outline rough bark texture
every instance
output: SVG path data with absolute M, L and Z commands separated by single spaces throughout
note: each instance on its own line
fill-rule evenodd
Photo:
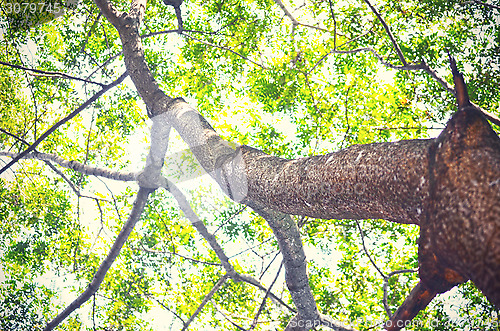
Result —
M 421 281 L 397 314 L 403 320 L 410 319 L 432 299 L 433 293 L 443 292 L 468 279 L 472 280 L 496 306 L 500 306 L 500 140 L 478 109 L 470 105 L 463 107 L 454 115 L 438 139 L 406 141 L 353 146 L 335 153 L 294 160 L 288 160 L 268 155 L 248 146 L 233 147 L 219 137 L 210 125 L 200 114 L 181 99 L 173 99 L 160 90 L 145 61 L 138 27 L 144 8 L 143 1 L 134 1 L 130 14 L 116 12 L 106 0 L 95 0 L 99 7 L 118 30 L 122 41 L 126 67 L 137 89 L 147 106 L 151 117 L 166 113 L 169 122 L 179 133 L 204 168 L 231 198 L 260 210 L 275 232 L 291 236 L 279 238 L 287 273 L 286 281 L 298 310 L 297 319 L 318 320 L 318 312 L 305 275 L 306 265 L 299 234 L 289 223 L 289 217 L 278 217 L 281 213 L 306 215 L 318 218 L 355 219 L 380 218 L 396 222 L 420 224 L 421 230 L 419 245 L 419 269 Z M 458 96 L 463 102 L 465 89 L 460 86 Z
M 306 258 L 300 236 L 299 228 L 293 219 L 289 215 L 255 204 L 249 204 L 253 209 L 269 222 L 268 223 L 276 237 L 283 256 L 283 262 L 286 270 L 285 277 L 287 286 L 298 311 L 298 316 L 289 322 L 302 321 L 305 323 L 290 323 L 285 330 L 289 331 L 296 330 L 307 330 L 306 324 L 312 325 L 320 325 L 320 315 L 311 290 L 309 286 L 306 265 Z
M 413 289 L 404 302 L 398 309 L 396 312 L 391 318 L 385 325 L 386 330 L 391 331 L 395 331 L 399 330 L 404 327 L 407 322 L 412 320 L 416 316 L 420 310 L 424 309 L 432 300 L 436 296 L 436 292 L 431 290 L 425 286 L 422 282 L 419 282 Z
M 448 123 L 445 129 L 431 147 L 431 157 L 428 165 L 430 176 L 430 196 L 425 205 L 425 215 L 420 226 L 419 252 L 420 274 L 421 280 L 429 287 L 441 293 L 470 278 L 495 306 L 500 307 L 500 140 L 480 112 L 475 107 L 466 107 L 458 111 Z
M 244 203 L 254 201 L 288 214 L 306 215 L 317 218 L 330 219 L 366 219 L 381 218 L 401 223 L 410 223 L 419 224 L 423 209 L 422 202 L 428 198 L 428 150 L 434 140 L 413 140 L 390 143 L 379 143 L 363 145 L 355 145 L 335 153 L 292 160 L 271 156 L 249 146 L 231 147 L 221 139 L 204 118 L 193 108 L 180 99 L 168 109 L 171 119 L 171 123 L 191 149 L 204 169 L 214 177 L 226 193 Z
M 397 222 L 418 224 L 422 213 L 422 203 L 428 195 L 428 176 L 426 169 L 428 147 L 432 144 L 432 140 L 410 140 L 393 143 L 379 143 L 364 145 L 355 145 L 334 153 L 293 160 L 286 160 L 271 156 L 247 146 L 242 146 L 248 180 L 248 199 L 265 201 L 270 205 L 285 213 L 305 215 L 325 219 L 360 219 L 379 218 Z

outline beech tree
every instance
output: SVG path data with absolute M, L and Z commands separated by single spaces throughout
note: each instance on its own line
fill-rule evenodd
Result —
M 497 329 L 500 300 L 500 140 L 498 136 L 500 65 L 500 4 L 477 1 L 319 1 L 305 2 L 218 0 L 199 2 L 134 0 L 130 3 L 98 0 L 74 4 L 50 2 L 41 7 L 2 2 L 0 155 L 2 159 L 0 190 L 1 252 L 0 325 L 3 330 L 143 330 L 147 329 L 324 330 L 408 329 L 413 330 Z

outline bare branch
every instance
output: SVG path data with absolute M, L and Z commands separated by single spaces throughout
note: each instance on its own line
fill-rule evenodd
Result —
M 437 75 L 436 71 L 429 66 L 425 61 L 423 61 L 419 64 L 421 68 L 418 69 L 422 69 L 425 71 L 435 80 L 443 86 L 443 88 L 454 95 L 456 94 L 455 89 L 443 79 Z
M 129 74 L 126 72 L 118 78 L 118 79 L 111 83 L 107 85 L 95 94 L 79 107 L 68 115 L 59 121 L 50 128 L 45 132 L 32 144 L 24 151 L 17 156 L 0 170 L 0 174 L 7 170 L 14 164 L 36 148 L 39 144 L 62 125 L 70 120 L 90 105 L 102 95 L 110 89 L 121 83 Z
M 253 330 L 256 326 L 258 322 L 258 319 L 263 310 L 264 309 L 267 298 L 268 298 L 272 288 L 276 282 L 283 266 L 283 262 L 282 261 L 274 279 L 268 288 L 265 294 L 258 311 L 254 318 L 254 319 L 251 326 L 249 330 Z
M 214 295 L 220 288 L 225 282 L 229 276 L 227 273 L 225 275 L 221 277 L 213 287 L 209 293 L 205 296 L 202 302 L 184 325 L 185 326 L 181 329 L 183 331 L 187 330 L 189 326 L 202 310 L 205 305 L 211 300 Z
M 121 17 L 123 13 L 119 11 L 113 6 L 109 0 L 94 0 L 94 1 L 101 11 L 102 13 L 108 20 L 111 23 L 116 27 L 121 21 Z
M 143 292 L 146 296 L 153 299 L 154 300 L 161 306 L 166 310 L 173 314 L 174 316 L 180 320 L 183 325 L 185 324 L 185 323 L 184 319 L 173 310 L 169 308 L 169 307 L 152 295 L 148 293 L 145 293 Z M 141 289 L 142 291 L 142 287 L 138 287 Z
M 77 196 L 80 196 L 80 193 L 78 189 L 74 183 L 68 178 L 67 178 L 65 174 L 58 169 L 50 162 L 46 160 L 44 160 L 44 164 L 45 163 L 58 175 L 66 182 Z M 0 154 L 1 156 L 1 151 Z
M 321 58 L 315 64 L 307 73 L 307 76 L 318 67 L 320 63 L 326 59 L 329 55 L 334 54 L 352 54 L 366 51 L 370 52 L 378 59 L 380 63 L 389 68 L 397 70 L 410 70 L 414 71 L 419 70 L 423 70 L 426 72 L 447 91 L 455 96 L 456 92 L 454 88 L 447 82 L 442 78 L 438 76 L 437 72 L 433 69 L 423 60 L 417 64 L 407 64 L 403 66 L 397 66 L 392 64 L 388 62 L 376 51 L 370 47 L 364 47 L 351 50 L 347 50 L 343 51 L 334 49 L 327 53 Z M 473 106 L 478 108 L 488 120 L 497 125 L 500 126 L 500 119 L 493 114 L 472 103 Z
M 179 190 L 175 184 L 165 179 L 165 185 L 162 186 L 171 193 L 177 201 L 185 216 L 190 220 L 193 225 L 209 244 L 215 252 L 229 276 L 235 281 L 243 281 L 253 285 L 264 291 L 268 290 L 258 281 L 249 276 L 237 273 L 229 262 L 229 259 L 217 241 L 214 235 L 208 232 L 208 230 L 204 224 L 199 218 L 197 214 L 193 211 L 189 203 L 183 193 Z M 272 293 L 271 292 L 270 297 L 282 304 L 292 311 L 296 311 Z
M 235 277 L 235 272 L 233 266 L 229 263 L 229 259 L 220 245 L 217 241 L 214 235 L 210 233 L 206 227 L 203 222 L 193 210 L 190 205 L 185 196 L 179 189 L 175 184 L 166 179 L 163 187 L 171 193 L 179 204 L 179 206 L 185 215 L 191 222 L 192 224 L 203 237 L 209 244 L 215 252 L 221 262 L 227 273 L 231 278 Z
M 363 248 L 371 263 L 382 277 L 385 279 L 387 277 L 380 269 L 376 264 L 372 258 L 365 244 L 364 236 L 363 231 L 360 225 L 359 221 L 356 220 L 356 223 L 361 236 L 362 244 Z
M 132 172 L 125 173 L 97 167 L 89 166 L 79 162 L 75 161 L 68 161 L 56 155 L 52 154 L 48 154 L 36 152 L 21 156 L 22 159 L 35 159 L 45 161 L 49 161 L 54 162 L 65 168 L 71 169 L 86 175 L 98 176 L 110 179 L 122 181 L 135 181 L 137 174 Z M 0 151 L 0 156 L 6 156 L 10 157 L 14 159 L 18 158 L 21 153 L 6 152 Z
M 127 222 L 123 226 L 108 254 L 99 267 L 92 281 L 84 292 L 51 321 L 47 325 L 44 329 L 44 331 L 48 331 L 52 330 L 71 314 L 74 311 L 91 298 L 95 294 L 106 275 L 122 248 L 140 217 L 146 204 L 149 194 L 153 192 L 153 189 L 140 188 L 138 192 Z
M 282 254 L 286 272 L 285 277 L 286 283 L 298 312 L 296 316 L 290 320 L 285 330 L 300 330 L 304 328 L 294 328 L 298 325 L 303 325 L 308 324 L 315 325 L 320 319 L 320 315 L 313 295 L 309 283 L 306 265 L 306 257 L 304 252 L 299 230 L 297 224 L 290 216 L 266 207 L 261 206 L 254 202 L 249 202 L 248 205 L 267 221 L 277 239 Z M 294 323 L 299 320 L 305 323 Z
M 267 292 L 267 288 L 263 285 L 257 280 L 252 277 L 245 275 L 239 274 L 239 280 L 243 281 L 256 287 L 265 292 Z M 278 303 L 285 307 L 290 311 L 295 313 L 298 311 L 286 303 L 281 299 L 271 292 L 270 291 L 269 297 Z
M 334 49 L 338 48 L 337 47 L 337 25 L 335 13 L 334 13 L 332 0 L 327 0 L 329 1 L 329 5 L 330 11 L 334 25 Z
M 174 255 L 193 262 L 195 263 L 199 263 L 208 265 L 217 266 L 223 266 L 219 263 L 217 263 L 211 262 L 198 260 L 190 257 L 185 256 L 175 252 L 167 251 L 162 251 L 149 249 L 145 247 L 142 247 L 141 250 L 142 250 L 149 253 L 156 254 L 167 254 Z
M 445 128 L 443 127 L 373 127 L 372 129 L 381 131 L 386 130 L 442 130 Z
M 334 49 L 327 53 L 310 69 L 308 73 L 314 71 L 320 63 L 326 59 L 329 55 L 334 54 L 352 54 L 360 52 L 366 52 L 366 51 L 370 52 L 378 59 L 380 63 L 389 68 L 399 70 L 416 70 L 425 69 L 424 64 L 408 64 L 404 66 L 397 66 L 392 64 L 388 62 L 376 51 L 370 47 L 363 47 L 359 48 L 350 50 L 338 50 Z
M 500 120 L 498 117 L 491 113 L 485 110 L 471 102 L 471 104 L 479 109 L 487 119 L 498 126 L 500 126 Z
M 124 53 L 122 52 L 121 51 L 116 54 L 115 54 L 109 58 L 95 69 L 93 72 L 91 72 L 87 78 L 87 79 L 94 75 L 96 72 L 103 68 L 110 63 L 115 59 Z
M 48 160 L 44 160 L 42 161 L 46 164 L 57 174 L 66 182 L 77 196 L 80 196 L 80 193 L 78 189 L 74 183 L 68 178 Z M 0 132 L 2 132 L 12 137 L 26 145 L 29 146 L 29 143 L 23 139 L 1 128 L 0 127 Z M 0 150 L 0 156 L 9 156 L 14 157 L 17 156 L 17 153 L 1 152 Z M 34 152 L 39 153 L 36 150 Z M 12 154 L 12 156 L 11 155 L 7 154 Z
M 274 0 L 274 1 L 282 10 L 287 17 L 291 20 L 294 27 L 298 25 L 309 28 L 325 32 L 332 33 L 332 32 L 326 29 L 317 26 L 313 26 L 308 24 L 300 23 L 288 10 L 283 3 L 282 0 Z M 336 31 L 335 34 L 336 36 Z
M 377 17 L 383 26 L 386 31 L 386 32 L 390 39 L 400 60 L 404 66 L 407 66 L 408 64 L 401 50 L 392 33 L 389 27 L 382 17 L 378 12 L 374 6 L 368 1 L 370 0 L 364 0 L 367 5 L 369 6 L 372 11 Z
M 290 13 L 281 0 L 274 0 L 274 1 L 282 10 L 287 17 L 291 20 L 293 25 L 299 25 L 299 23 L 291 13 Z
M 169 30 L 157 31 L 142 35 L 141 36 L 142 39 L 148 38 L 159 35 L 166 34 L 174 33 L 178 33 L 179 32 L 176 28 L 176 30 Z
M 52 78 L 61 78 L 74 80 L 81 81 L 87 83 L 98 85 L 102 87 L 106 87 L 106 85 L 102 83 L 97 82 L 82 78 L 66 74 L 66 73 L 51 71 L 47 71 L 29 68 L 24 66 L 9 63 L 1 61 L 0 60 L 0 64 L 6 66 L 13 68 L 35 73 L 35 74 L 32 75 L 39 76 L 40 76 Z
M 215 303 L 215 302 L 212 301 L 212 303 L 217 311 L 218 312 L 229 322 L 234 326 L 240 330 L 245 331 L 246 331 L 246 329 L 242 327 L 233 321 L 220 309 L 219 309 Z

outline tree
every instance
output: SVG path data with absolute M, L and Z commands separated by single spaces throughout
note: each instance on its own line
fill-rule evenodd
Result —
M 314 327 L 337 330 L 379 328 L 387 320 L 386 329 L 449 329 L 478 326 L 485 329 L 498 327 L 500 235 L 500 140 L 488 120 L 499 125 L 498 119 L 485 111 L 499 109 L 499 6 L 484 2 L 388 1 L 384 3 L 328 1 L 300 5 L 261 1 L 155 2 L 134 1 L 127 4 L 98 0 L 84 3 L 51 21 L 34 27 L 18 25 L 3 6 L 6 28 L 2 46 L 2 156 L 12 158 L 1 169 L 2 268 L 5 278 L 0 297 L 2 329 L 153 329 L 152 315 L 160 307 L 171 314 L 172 329 L 267 329 L 306 330 Z M 215 187 L 176 186 L 197 175 L 196 161 L 227 196 L 217 196 Z M 143 162 L 139 155 L 148 124 L 146 114 L 152 121 L 149 153 Z M 455 63 L 451 61 L 455 89 L 452 85 L 447 52 L 457 58 L 466 77 L 469 92 Z M 339 253 L 338 261 L 320 261 L 335 252 Z M 463 284 L 446 297 L 434 298 L 459 284 Z M 181 142 L 187 143 L 187 150 L 172 152 Z M 65 287 L 71 289 L 69 301 L 61 297 Z M 436 139 L 433 129 L 447 122 Z M 131 183 L 111 187 L 112 181 Z

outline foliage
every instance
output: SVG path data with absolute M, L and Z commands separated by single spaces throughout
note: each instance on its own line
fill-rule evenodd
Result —
M 453 96 L 425 71 L 390 70 L 370 51 L 347 52 L 369 46 L 390 64 L 402 65 L 384 28 L 363 1 L 320 1 L 284 3 L 300 24 L 294 25 L 275 3 L 269 0 L 190 1 L 181 5 L 185 32 L 178 36 L 176 16 L 162 1 L 149 1 L 141 31 L 147 63 L 167 95 L 184 97 L 206 117 L 223 137 L 236 143 L 250 145 L 273 155 L 291 158 L 326 153 L 354 144 L 433 137 L 455 108 Z M 42 327 L 85 288 L 105 256 L 130 211 L 136 184 L 116 183 L 82 175 L 72 170 L 59 168 L 65 179 L 41 162 L 30 160 L 18 163 L 0 179 L 0 329 L 5 330 L 32 330 Z M 180 211 L 174 199 L 158 190 L 149 201 L 145 212 L 96 295 L 59 327 L 63 330 L 155 330 L 164 325 L 180 330 L 224 273 L 217 256 Z M 89 84 L 0 65 L 0 151 L 22 151 L 51 126 L 124 71 L 119 35 L 91 1 L 86 0 L 57 19 L 26 30 L 5 28 L 0 44 L 0 61 L 38 70 L 62 72 L 94 82 Z M 364 330 L 386 319 L 383 303 L 383 278 L 370 261 L 370 257 L 383 272 L 417 268 L 417 227 L 376 220 L 361 221 L 362 238 L 356 221 L 320 220 L 297 217 L 309 262 L 310 284 L 321 312 Z M 409 63 L 424 61 L 450 83 L 446 50 L 456 57 L 468 83 L 471 99 L 479 106 L 500 114 L 500 10 L 474 1 L 380 1 L 377 6 Z M 128 79 L 48 137 L 36 150 L 94 166 L 123 171 L 137 171 L 144 165 L 148 139 L 146 110 Z M 238 272 L 255 277 L 270 287 L 282 261 L 273 234 L 262 218 L 223 197 L 208 178 L 196 176 L 180 184 L 198 215 L 215 235 Z M 471 284 L 440 296 L 407 330 L 451 330 L 477 327 L 491 331 L 498 323 L 498 313 Z M 236 330 L 236 324 L 249 328 L 265 294 L 247 283 L 226 281 L 192 324 L 191 329 Z M 255 330 L 282 328 L 293 314 L 276 301 L 268 299 Z M 417 281 L 416 273 L 404 273 L 389 278 L 389 307 L 394 312 Z M 169 170 L 182 175 L 193 172 L 192 155 L 180 152 Z M 292 303 L 281 272 L 271 290 L 287 304 Z M 186 146 L 173 136 L 170 150 L 180 151 Z M 114 1 L 124 11 L 126 3 Z M 67 181 L 79 189 L 77 196 Z M 2 27 L 9 23 L 3 15 Z

